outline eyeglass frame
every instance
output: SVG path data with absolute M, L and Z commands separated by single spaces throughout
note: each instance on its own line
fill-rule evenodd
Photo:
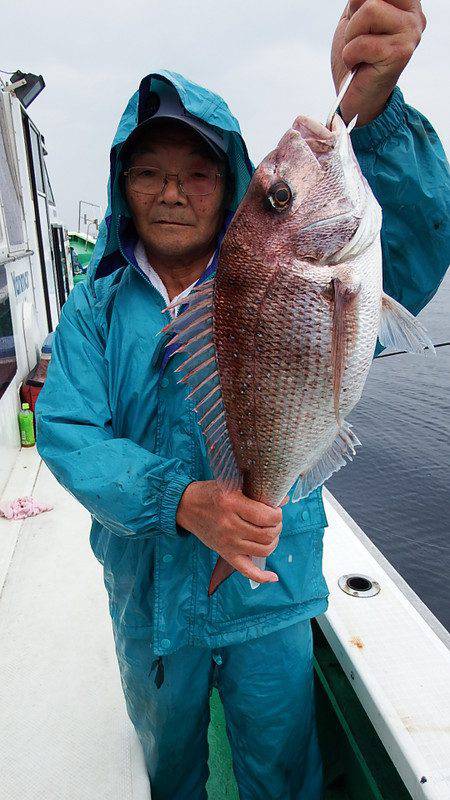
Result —
M 130 179 L 130 188 L 135 192 L 139 194 L 144 194 L 147 196 L 156 196 L 160 194 L 163 194 L 168 184 L 167 178 L 176 177 L 178 186 L 181 192 L 187 197 L 201 197 L 208 196 L 214 193 L 214 192 L 217 187 L 217 177 L 224 177 L 226 174 L 225 170 L 220 172 L 215 172 L 216 181 L 213 189 L 205 194 L 199 194 L 189 195 L 184 189 L 184 187 L 179 177 L 179 173 L 173 173 L 165 172 L 164 175 L 162 189 L 158 192 L 153 193 L 138 191 L 140 190 L 133 189 Z M 124 177 L 128 178 L 132 170 L 145 168 L 146 164 L 141 166 L 134 166 L 130 167 L 122 173 Z M 162 173 L 163 171 L 156 167 L 154 168 L 157 169 Z

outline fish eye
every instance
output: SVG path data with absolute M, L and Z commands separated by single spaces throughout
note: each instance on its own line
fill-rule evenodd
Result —
M 288 184 L 283 181 L 279 181 L 272 186 L 269 191 L 266 198 L 270 208 L 280 212 L 289 207 L 292 201 L 292 192 Z

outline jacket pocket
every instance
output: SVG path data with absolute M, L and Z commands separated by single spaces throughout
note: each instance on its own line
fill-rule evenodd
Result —
M 328 594 L 328 588 L 322 573 L 322 547 L 324 528 L 316 526 L 303 529 L 289 529 L 281 533 L 277 548 L 267 559 L 266 568 L 276 573 L 279 579 L 277 583 L 262 584 L 255 589 L 251 588 L 249 579 L 236 572 L 217 589 L 217 598 L 212 609 L 212 621 L 219 627 L 234 623 L 246 622 L 251 624 L 270 613 L 282 612 L 293 606 L 313 601 Z

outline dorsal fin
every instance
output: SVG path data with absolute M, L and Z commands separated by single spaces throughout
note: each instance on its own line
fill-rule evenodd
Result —
M 178 348 L 170 354 L 181 352 L 184 356 L 183 362 L 177 367 L 176 372 L 181 372 L 184 376 L 179 380 L 190 387 L 189 398 L 194 398 L 196 411 L 206 446 L 213 476 L 229 490 L 242 488 L 242 477 L 237 465 L 227 426 L 219 375 L 216 350 L 213 335 L 213 277 L 193 289 L 187 297 L 170 304 L 164 311 L 183 305 L 188 307 L 163 328 L 175 334 L 167 346 L 172 348 L 175 342 Z

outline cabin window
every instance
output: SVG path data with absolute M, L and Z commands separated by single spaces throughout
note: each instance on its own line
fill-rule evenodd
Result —
M 21 192 L 14 144 L 9 137 L 4 105 L 0 103 L 0 196 L 4 211 L 5 221 L 8 240 L 10 250 L 16 251 L 25 247 L 23 223 Z
M 42 168 L 40 149 L 39 135 L 35 129 L 31 126 L 29 127 L 32 153 L 33 167 L 35 178 L 37 191 L 43 194 L 45 194 L 44 178 Z
M 46 187 L 47 198 L 49 203 L 50 204 L 55 206 L 56 205 L 53 193 L 48 174 L 48 172 L 46 164 L 44 159 L 43 164 L 45 173 Z
M 62 307 L 70 291 L 68 276 L 67 263 L 63 231 L 62 226 L 52 226 L 53 250 L 56 270 L 58 294 L 60 307 Z
M 3 219 L 3 214 L 0 208 L 0 262 L 4 260 L 7 256 L 8 251 L 8 247 Z
M 15 347 L 10 305 L 10 300 L 8 292 L 6 266 L 4 265 L 0 267 L 0 398 L 2 397 L 14 376 L 17 370 L 16 352 Z

